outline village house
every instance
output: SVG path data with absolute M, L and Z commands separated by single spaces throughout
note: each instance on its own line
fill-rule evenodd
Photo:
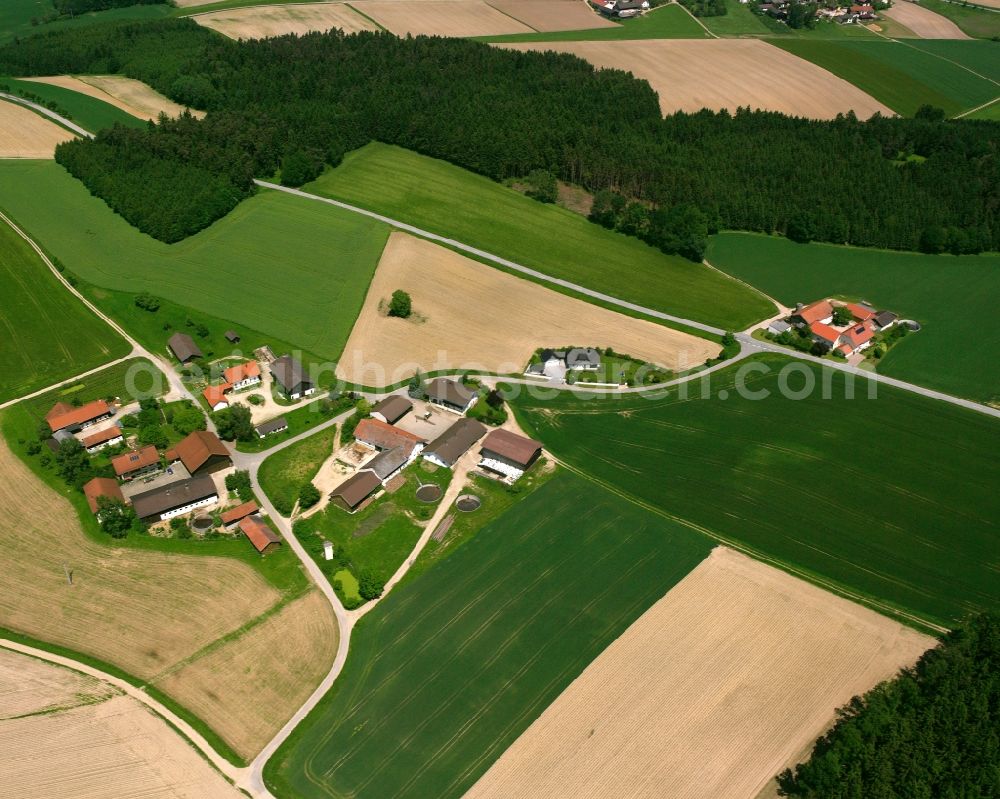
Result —
M 83 491 L 92 513 L 98 516 L 98 498 L 103 497 L 123 503 L 127 502 L 118 484 L 114 479 L 106 477 L 94 477 L 83 486 Z
M 259 438 L 264 438 L 271 434 L 286 431 L 288 427 L 287 421 L 284 416 L 280 416 L 265 422 L 255 427 L 255 431 Z
M 840 331 L 827 324 L 820 322 L 813 322 L 808 326 L 813 340 L 822 344 L 831 349 L 838 344 L 841 335 Z
M 382 488 L 382 481 L 373 471 L 362 469 L 335 488 L 330 495 L 330 502 L 350 513 L 356 512 L 362 505 L 366 501 Z
M 250 360 L 225 369 L 223 374 L 225 382 L 228 386 L 227 391 L 241 391 L 261 384 L 261 371 L 257 361 Z
M 481 422 L 468 418 L 462 418 L 437 437 L 423 452 L 423 456 L 426 460 L 446 468 L 450 468 L 486 434 L 486 428 Z
M 383 484 L 387 482 L 402 471 L 415 458 L 416 448 L 408 449 L 402 445 L 383 451 L 364 464 L 364 468 L 375 473 Z
M 833 306 L 828 300 L 822 300 L 813 303 L 807 306 L 797 306 L 796 310 L 791 317 L 791 322 L 800 327 L 808 327 L 815 323 L 826 325 L 831 324 L 833 317 Z
M 389 424 L 394 424 L 413 410 L 413 403 L 404 396 L 396 394 L 385 398 L 372 407 L 370 414 L 373 418 L 380 420 Z
M 409 451 L 422 449 L 426 441 L 418 436 L 375 418 L 366 418 L 359 421 L 355 429 L 354 436 L 357 441 L 379 451 L 384 451 L 400 447 L 405 448 Z
M 112 426 L 83 438 L 81 442 L 89 454 L 93 454 L 109 446 L 113 446 L 122 443 L 124 439 L 123 433 L 117 425 Z
M 161 471 L 161 466 L 159 454 L 155 446 L 148 445 L 136 450 L 132 450 L 113 457 L 111 463 L 116 475 L 123 481 L 128 482 L 140 477 Z
M 169 337 L 167 344 L 170 350 L 181 363 L 187 365 L 190 361 L 204 357 L 203 353 L 190 336 L 184 333 L 178 332 Z
M 862 322 L 866 322 L 876 316 L 876 310 L 868 305 L 860 303 L 847 303 L 845 306 L 850 313 L 855 321 Z
M 783 320 L 776 320 L 769 323 L 767 331 L 775 335 L 780 335 L 790 330 L 791 326 L 789 323 Z
M 890 327 L 898 321 L 898 315 L 889 311 L 879 311 L 872 320 L 877 331 L 881 331 Z
M 290 355 L 287 354 L 275 360 L 270 364 L 270 371 L 278 389 L 287 399 L 296 400 L 314 393 L 315 388 L 311 380 L 306 374 L 300 362 Z
M 53 434 L 63 430 L 73 433 L 93 425 L 98 422 L 111 418 L 115 411 L 114 407 L 104 400 L 96 400 L 77 407 L 65 402 L 57 402 L 45 416 L 45 418 Z
M 648 10 L 650 7 L 648 0 L 591 0 L 591 5 L 598 11 L 606 16 L 624 19 L 634 17 Z
M 542 447 L 541 443 L 505 429 L 495 429 L 488 434 L 482 443 L 479 468 L 501 475 L 508 482 L 513 482 L 520 478 L 524 473 L 539 457 Z
M 263 520 L 259 515 L 250 515 L 242 519 L 238 524 L 241 530 L 257 551 L 262 556 L 275 549 L 281 545 L 281 538 Z
M 601 361 L 600 353 L 595 348 L 572 348 L 566 353 L 565 360 L 566 366 L 568 370 L 596 370 L 600 367 Z
M 841 343 L 839 348 L 842 354 L 849 356 L 857 353 L 869 347 L 876 332 L 872 320 L 867 320 L 859 324 L 853 325 L 841 333 Z
M 202 393 L 209 407 L 213 411 L 217 411 L 229 407 L 229 402 L 226 396 L 228 385 L 224 384 L 206 387 Z
M 211 476 L 205 475 L 178 481 L 132 496 L 132 505 L 137 517 L 146 522 L 164 521 L 183 515 L 196 509 L 209 506 L 218 502 L 218 494 Z
M 444 378 L 436 378 L 426 383 L 425 390 L 428 401 L 452 412 L 464 414 L 474 405 L 478 398 L 478 393 L 474 390 L 455 380 Z
M 222 512 L 220 516 L 220 520 L 223 526 L 227 528 L 231 528 L 245 518 L 258 511 L 259 507 L 256 501 L 251 500 Z
M 233 464 L 228 450 L 215 433 L 208 431 L 195 431 L 187 436 L 168 452 L 168 461 L 180 460 L 190 475 L 209 474 L 229 467 Z

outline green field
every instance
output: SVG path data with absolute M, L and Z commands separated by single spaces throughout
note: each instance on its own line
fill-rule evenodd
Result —
M 967 5 L 957 2 L 947 2 L 943 0 L 921 0 L 921 5 L 926 8 L 950 19 L 969 36 L 982 39 L 989 39 L 1000 36 L 1000 13 L 989 9 Z
M 522 397 L 513 404 L 520 423 L 569 468 L 580 470 L 600 483 L 807 578 L 888 611 L 894 608 L 944 626 L 973 609 L 1000 609 L 1000 582 L 996 578 L 1000 522 L 1000 459 L 1000 420 L 883 385 L 875 398 L 869 398 L 867 380 L 856 378 L 855 399 L 846 398 L 844 373 L 770 354 L 713 374 L 706 392 L 698 382 L 689 386 L 689 396 L 577 399 L 565 394 L 551 401 Z M 800 392 L 808 378 L 814 379 L 816 389 L 797 401 L 780 392 L 785 379 L 790 390 Z M 743 378 L 746 391 L 733 390 Z
M 1000 100 L 986 107 L 980 109 L 964 118 L 995 121 L 1000 121 Z
M 938 40 L 919 39 L 907 43 L 919 49 L 956 63 L 995 81 L 1000 81 L 1000 42 L 988 41 Z M 1000 11 L 995 14 L 1000 19 Z M 1000 94 L 1000 86 L 997 93 Z
M 0 362 L 4 363 L 0 376 L 0 401 L 12 399 L 126 355 L 130 350 L 130 345 L 87 308 L 61 284 L 29 245 L 6 224 L 0 221 L 0 330 Z
M 260 466 L 258 476 L 262 489 L 280 513 L 289 517 L 298 498 L 299 488 L 314 477 L 326 458 L 331 454 L 336 434 L 336 427 L 332 426 L 316 434 L 308 437 L 269 456 Z
M 725 0 L 727 14 L 720 16 L 704 17 L 700 20 L 710 31 L 718 36 L 765 35 L 772 33 L 771 29 L 765 24 L 762 17 L 754 13 L 745 5 L 740 3 L 736 0 Z
M 130 293 L 146 291 L 229 324 L 241 325 L 329 360 L 339 357 L 363 300 L 390 229 L 383 224 L 339 209 L 275 192 L 264 192 L 242 203 L 224 219 L 180 243 L 168 245 L 144 235 L 124 221 L 54 162 L 0 162 L 0 205 L 71 272 L 94 286 Z M 170 333 L 163 330 L 163 343 Z
M 773 38 L 770 42 L 847 80 L 900 114 L 911 115 L 924 103 L 944 109 L 947 114 L 953 115 L 987 102 L 998 95 L 998 87 L 994 83 L 942 58 L 906 43 L 880 39 L 868 41 L 856 40 L 829 41 Z M 956 46 L 970 43 L 955 41 Z
M 275 794 L 302 798 L 350 796 L 356 799 L 458 798 L 595 657 L 709 552 L 708 540 L 570 474 L 559 474 L 482 530 L 467 543 L 402 589 L 391 593 L 356 627 L 345 671 L 329 693 L 268 764 L 265 776 Z
M 711 264 L 763 290 L 787 306 L 831 296 L 866 300 L 920 322 L 924 329 L 896 344 L 878 366 L 880 373 L 979 401 L 1000 403 L 1000 372 L 995 368 L 1000 354 L 1000 329 L 983 321 L 990 318 L 1000 289 L 1000 255 L 963 256 L 931 255 L 846 247 L 815 243 L 800 245 L 783 238 L 744 233 L 725 233 L 712 237 L 707 256 Z
M 701 39 L 710 37 L 697 21 L 679 5 L 670 3 L 642 16 L 629 20 L 623 20 L 614 28 L 600 28 L 580 30 L 514 34 L 476 38 L 489 42 L 517 42 L 596 41 L 654 39 Z
M 308 191 L 357 204 L 580 285 L 663 311 L 724 328 L 741 329 L 771 313 L 772 306 L 764 298 L 700 265 L 662 253 L 633 238 L 609 231 L 566 209 L 539 203 L 488 179 L 449 164 L 393 146 L 372 144 L 346 155 L 343 164 L 304 188 Z
M 3 0 L 0 4 L 0 43 L 10 40 L 17 36 L 26 36 L 40 29 L 30 23 L 33 17 L 37 20 L 55 11 L 50 0 Z
M 134 127 L 144 127 L 148 122 L 139 119 L 106 102 L 62 87 L 29 81 L 0 77 L 0 86 L 6 84 L 15 93 L 22 91 L 30 93 L 57 104 L 57 111 L 88 131 L 94 132 L 111 127 L 116 123 Z

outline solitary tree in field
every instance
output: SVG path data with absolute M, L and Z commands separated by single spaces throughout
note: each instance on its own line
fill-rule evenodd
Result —
M 389 316 L 401 318 L 405 319 L 410 317 L 412 313 L 412 303 L 410 295 L 406 292 L 402 290 L 395 290 L 392 295 L 389 308 Z

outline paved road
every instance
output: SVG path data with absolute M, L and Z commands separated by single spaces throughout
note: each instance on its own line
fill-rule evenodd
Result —
M 45 116 L 83 137 L 88 138 L 94 138 L 94 135 L 90 132 L 55 112 L 39 104 L 20 97 L 16 95 L 4 92 L 0 92 L 0 98 L 28 107 L 36 112 Z
M 676 323 L 717 335 L 725 333 L 722 329 L 666 313 L 602 293 L 544 273 L 463 243 L 353 205 L 314 194 L 264 181 L 256 180 L 258 186 L 275 190 L 335 206 L 382 222 L 426 239 L 438 242 L 532 277 L 540 281 L 563 287 L 577 293 L 654 318 Z M 999 418 L 1000 410 L 978 403 L 856 368 L 827 359 L 822 359 L 768 342 L 759 341 L 744 333 L 738 333 L 737 337 L 743 346 L 753 350 L 779 353 L 785 356 L 814 362 L 868 379 Z

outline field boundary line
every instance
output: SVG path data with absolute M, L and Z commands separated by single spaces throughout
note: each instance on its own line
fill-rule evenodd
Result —
M 506 17 L 529 28 L 533 33 L 544 33 L 526 22 L 513 16 L 513 15 L 498 8 L 491 2 L 485 0 L 484 4 Z
M 689 9 L 677 0 L 672 0 L 672 2 L 665 4 L 667 6 L 675 4 L 682 8 L 712 39 L 719 39 L 722 38 L 713 32 L 704 25 L 699 18 L 694 15 Z
M 57 113 L 41 105 L 7 92 L 0 92 L 0 98 L 28 108 L 38 114 L 47 118 L 65 128 L 85 138 L 92 139 L 96 137 L 90 132 Z
M 956 115 L 953 119 L 959 119 L 995 104 L 1000 100 L 1000 96 L 998 96 L 985 103 Z
M 898 39 L 890 40 L 947 62 L 976 76 L 1000 88 L 1000 82 L 976 71 L 971 68 L 940 54 L 915 46 L 909 42 Z M 963 41 L 961 40 L 949 40 L 952 41 Z

